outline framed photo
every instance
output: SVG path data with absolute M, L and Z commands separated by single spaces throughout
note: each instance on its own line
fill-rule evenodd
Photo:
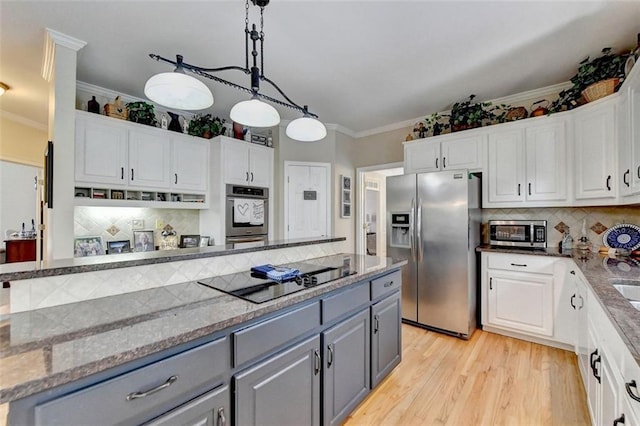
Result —
M 128 253 L 131 251 L 130 240 L 121 240 L 119 241 L 107 241 L 107 254 L 113 254 Z
M 210 241 L 210 237 L 208 236 L 201 236 L 200 239 L 199 243 L 199 247 L 206 247 L 209 245 Z
M 79 237 L 74 239 L 74 257 L 83 257 L 99 255 L 104 255 L 105 253 L 104 247 L 102 243 L 102 236 L 86 236 L 84 237 Z
M 180 247 L 183 248 L 190 248 L 199 247 L 200 240 L 200 236 L 198 235 L 181 235 L 180 238 Z
M 133 231 L 134 239 L 134 248 L 136 252 L 155 251 L 154 231 L 150 230 L 146 230 L 142 231 Z
M 347 176 L 341 175 L 341 217 L 346 218 L 351 217 L 351 177 Z

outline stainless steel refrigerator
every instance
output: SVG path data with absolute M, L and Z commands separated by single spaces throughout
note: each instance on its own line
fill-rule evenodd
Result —
M 476 257 L 475 248 L 479 244 L 481 215 L 480 206 L 480 179 L 469 174 L 467 170 L 456 170 L 428 173 L 401 175 L 387 178 L 387 255 L 395 259 L 406 259 L 409 263 L 403 267 L 402 284 L 402 313 L 404 321 L 469 339 L 476 327 Z

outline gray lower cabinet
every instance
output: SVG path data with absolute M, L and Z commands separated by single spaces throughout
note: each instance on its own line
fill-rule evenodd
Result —
M 323 382 L 323 425 L 339 425 L 369 392 L 370 388 L 370 325 L 369 310 L 368 308 L 322 333 L 324 353 Z
M 401 316 L 400 293 L 397 292 L 375 304 L 371 308 L 372 327 L 371 342 L 371 387 L 374 388 L 401 360 Z
M 281 426 L 320 425 L 320 373 L 322 368 L 320 352 L 320 337 L 316 335 L 262 362 L 239 373 L 234 376 L 234 426 L 251 425 L 276 425 Z
M 230 397 L 229 386 L 224 385 L 188 402 L 164 415 L 145 425 L 150 426 L 226 426 L 230 424 L 229 420 L 230 410 Z

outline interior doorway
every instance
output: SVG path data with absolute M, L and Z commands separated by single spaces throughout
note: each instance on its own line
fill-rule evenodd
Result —
M 392 163 L 360 168 L 356 169 L 357 175 L 358 198 L 356 209 L 357 214 L 356 233 L 356 253 L 361 254 L 374 255 L 386 258 L 386 177 L 404 174 L 403 163 Z

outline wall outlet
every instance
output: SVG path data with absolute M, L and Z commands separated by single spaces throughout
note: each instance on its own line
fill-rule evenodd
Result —
M 137 230 L 145 228 L 144 227 L 144 220 L 142 219 L 133 219 L 131 222 L 131 227 L 133 230 Z
M 155 226 L 156 229 L 159 230 L 163 229 L 165 225 L 164 226 L 164 221 L 161 219 L 156 219 Z

